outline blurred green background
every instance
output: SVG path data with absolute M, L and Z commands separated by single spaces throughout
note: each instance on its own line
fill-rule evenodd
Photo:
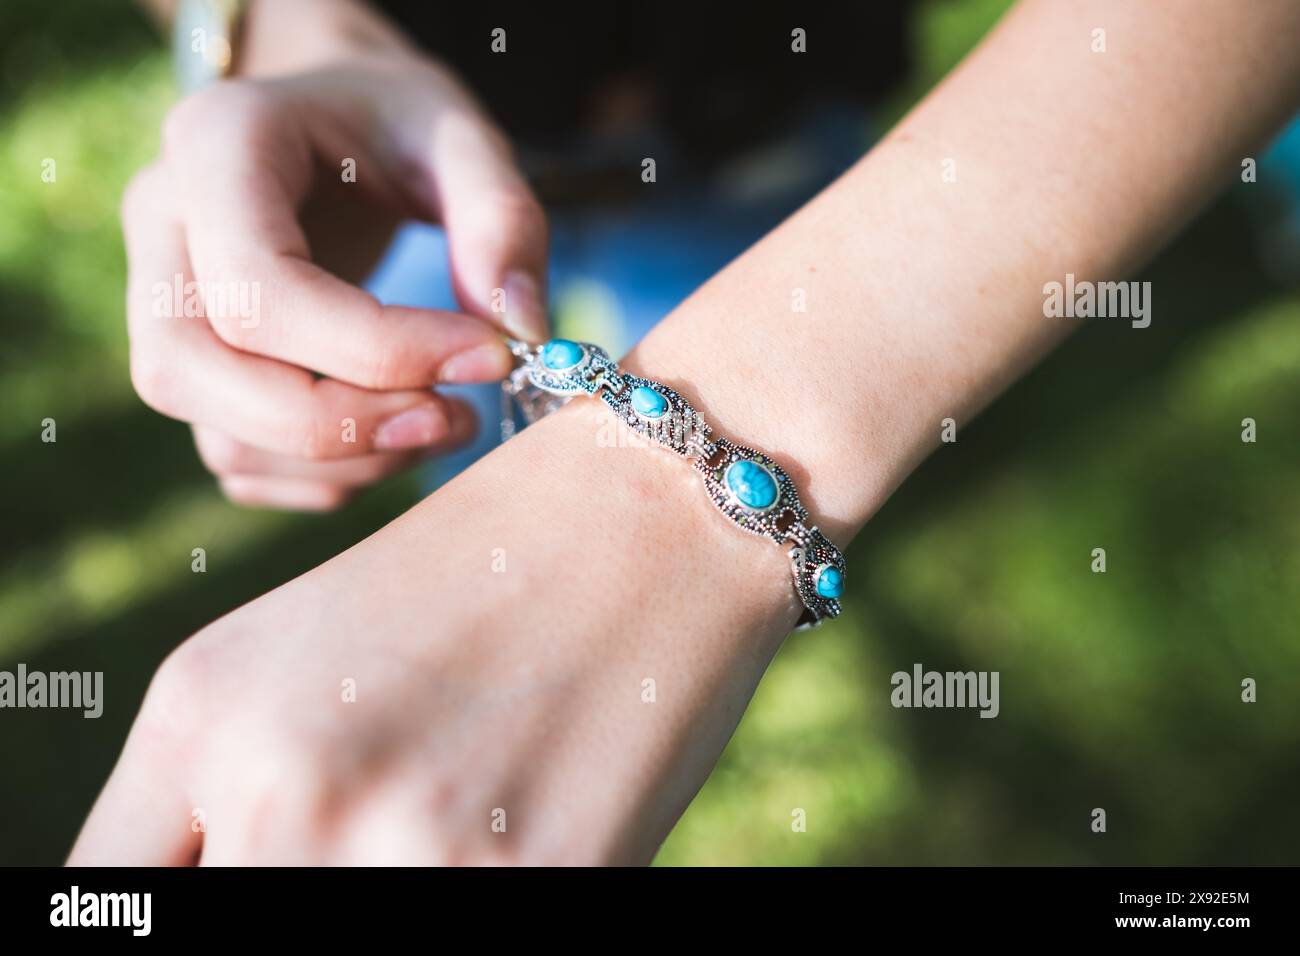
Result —
M 1094 322 L 929 461 L 871 524 L 852 551 L 849 608 L 841 621 L 787 643 L 713 776 L 662 849 L 660 864 L 1296 863 L 1300 838 L 1300 304 L 1261 272 L 1239 185 L 1145 273 L 1155 287 L 1155 322 L 1139 334 L 1119 322 Z M 0 669 L 104 670 L 109 707 L 98 722 L 67 711 L 0 711 L 0 864 L 59 863 L 116 756 L 152 670 L 170 648 L 207 622 L 339 552 L 409 506 L 416 488 L 406 479 L 376 489 L 336 516 L 308 517 L 241 510 L 224 502 L 195 457 L 187 429 L 144 408 L 129 386 L 123 313 L 124 265 L 116 206 L 128 176 L 156 153 L 158 124 L 172 97 L 168 61 L 150 27 L 121 0 L 59 3 L 6 0 L 0 17 L 0 432 L 3 523 L 0 535 Z M 1005 0 L 935 1 L 917 21 L 918 69 L 892 109 L 899 113 L 959 59 L 1007 6 Z M 1001 716 L 981 721 L 974 711 L 892 710 L 889 675 L 918 663 L 937 670 L 1000 670 Z M 190 573 L 190 549 L 207 547 L 207 574 Z M 1091 808 L 1107 809 L 1109 832 L 1089 832 Z M 1259 703 L 1240 702 L 1243 677 L 1259 681 Z M 1092 548 L 1107 548 L 1108 573 L 1090 573 Z M 1241 443 L 1242 418 L 1258 421 L 1258 443 Z M 41 443 L 42 419 L 56 419 L 58 443 Z M 40 180 L 45 157 L 57 159 L 57 183 Z M 807 832 L 791 831 L 792 809 L 807 811 Z

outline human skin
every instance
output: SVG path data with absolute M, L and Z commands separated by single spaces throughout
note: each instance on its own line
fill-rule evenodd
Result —
M 504 376 L 512 360 L 499 332 L 534 341 L 546 337 L 544 297 L 547 232 L 542 210 L 516 165 L 511 146 L 456 76 L 414 49 L 385 21 L 351 0 L 260 0 L 252 5 L 238 56 L 239 79 L 217 84 L 183 99 L 165 119 L 161 157 L 134 178 L 122 206 L 129 263 L 128 314 L 132 380 L 150 407 L 192 424 L 199 454 L 232 500 L 247 505 L 323 510 L 340 506 L 356 490 L 468 439 L 477 425 L 469 405 L 437 394 L 429 386 L 493 381 Z M 383 306 L 351 282 L 369 271 L 403 217 L 441 222 L 446 228 L 453 285 L 460 311 Z M 156 291 L 190 283 L 227 289 L 245 308 L 222 310 L 205 296 L 205 316 L 158 316 Z
M 72 852 L 71 863 L 646 863 L 705 778 L 798 613 L 783 550 L 741 533 L 710 506 L 687 464 L 661 449 L 610 445 L 594 401 L 579 399 L 509 442 L 363 543 L 199 632 L 158 673 L 120 760 Z M 674 310 L 623 364 L 680 390 L 726 437 L 768 452 L 794 476 L 815 521 L 843 548 L 938 440 L 944 417 L 963 423 L 1072 327 L 1043 315 L 1043 285 L 1073 272 L 1080 281 L 1123 279 L 1193 215 L 1300 101 L 1300 6 L 1283 0 L 1254 3 L 1247 18 L 1231 0 L 1186 4 L 1071 4 L 1034 0 L 1017 7 L 960 67 L 853 169 Z M 1091 53 L 1092 29 L 1106 28 L 1108 53 Z M 795 288 L 807 290 L 808 313 L 790 309 Z M 643 679 L 656 680 L 656 702 L 642 701 Z M 356 703 L 340 701 L 341 685 L 355 680 Z M 203 809 L 206 832 L 191 831 L 194 809 Z M 941 178 L 948 158 L 956 161 L 956 183 Z M 505 833 L 492 829 L 495 810 L 505 811 Z

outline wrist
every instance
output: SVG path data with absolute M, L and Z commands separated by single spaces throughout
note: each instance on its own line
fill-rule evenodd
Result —
M 268 77 L 304 71 L 351 59 L 377 55 L 416 55 L 416 50 L 398 27 L 359 0 L 251 0 L 242 23 L 236 65 L 239 76 Z
M 835 370 L 839 362 L 851 363 L 852 335 L 838 341 L 829 327 L 816 325 L 803 315 L 785 316 L 754 294 L 755 283 L 767 267 L 751 252 L 676 309 L 620 363 L 625 369 L 660 381 L 684 395 L 721 436 L 769 454 L 793 478 L 809 519 L 843 549 L 896 485 L 895 464 L 887 455 L 872 454 L 866 432 L 866 420 L 850 371 Z M 789 291 L 772 294 L 771 301 L 789 301 Z
M 582 396 L 519 434 L 425 502 L 420 522 L 439 537 L 457 541 L 490 540 L 510 556 L 512 597 L 526 620 L 542 594 L 548 607 L 582 607 L 581 629 L 606 634 L 618 633 L 720 663 L 742 657 L 768 662 L 802 610 L 792 587 L 787 553 L 768 540 L 741 533 L 715 510 L 704 491 L 698 474 L 685 459 L 637 437 L 614 419 L 602 402 Z M 502 607 L 482 608 L 500 625 Z

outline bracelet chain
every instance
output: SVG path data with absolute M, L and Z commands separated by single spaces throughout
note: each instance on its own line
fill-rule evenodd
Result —
M 688 459 L 702 478 L 705 488 L 716 508 L 744 532 L 767 537 L 788 549 L 795 590 L 804 609 L 797 628 L 808 628 L 839 614 L 846 569 L 842 552 L 814 526 L 807 525 L 808 514 L 789 475 L 767 455 L 712 435 L 711 427 L 686 399 L 666 385 L 625 372 L 597 345 L 556 338 L 539 347 L 510 338 L 509 345 L 520 364 L 503 384 L 503 440 L 514 433 L 514 415 L 504 413 L 515 402 L 528 424 L 552 412 L 572 398 L 583 394 L 601 399 L 627 427 Z

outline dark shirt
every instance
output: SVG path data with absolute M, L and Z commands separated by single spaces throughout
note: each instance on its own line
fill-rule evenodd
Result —
M 655 124 L 689 160 L 707 167 L 790 128 L 811 107 L 829 102 L 871 104 L 902 76 L 906 65 L 906 27 L 911 0 L 858 0 L 823 12 L 793 8 L 784 12 L 760 12 L 760 4 L 747 4 L 728 10 L 702 3 L 692 9 L 646 4 L 586 4 L 567 11 L 546 3 L 509 11 L 478 2 L 436 3 L 431 0 L 378 0 L 377 5 L 434 55 L 456 68 L 508 132 L 525 147 L 558 150 L 571 148 L 599 115 L 601 98 L 626 85 L 643 92 Z M 806 30 L 806 52 L 792 52 L 794 28 Z M 505 29 L 505 53 L 492 52 L 494 29 Z

